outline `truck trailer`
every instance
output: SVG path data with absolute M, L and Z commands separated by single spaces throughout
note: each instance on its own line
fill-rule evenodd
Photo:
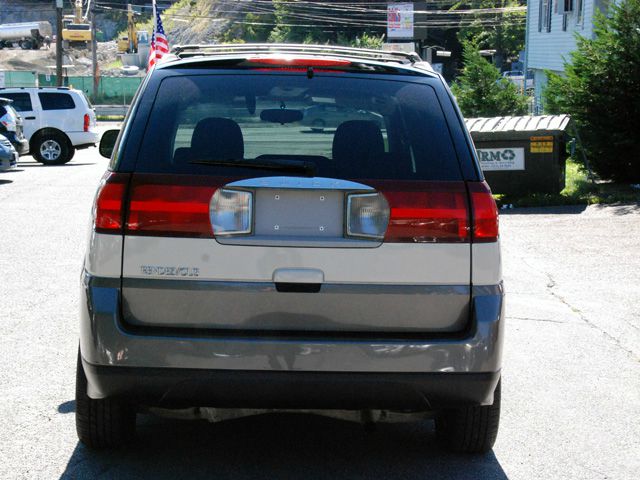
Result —
M 33 22 L 13 23 L 0 25 L 0 49 L 7 47 L 12 47 L 16 44 L 25 50 L 34 49 L 39 49 L 44 43 L 46 37 L 52 38 L 52 25 L 47 21 L 37 21 Z

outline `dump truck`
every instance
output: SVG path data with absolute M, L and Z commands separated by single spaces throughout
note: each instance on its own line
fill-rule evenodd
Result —
M 11 23 L 0 25 L 0 49 L 12 47 L 16 45 L 25 50 L 34 49 L 38 49 L 44 44 L 46 36 L 51 38 L 52 32 L 52 25 L 47 21 L 36 21 L 34 22 Z

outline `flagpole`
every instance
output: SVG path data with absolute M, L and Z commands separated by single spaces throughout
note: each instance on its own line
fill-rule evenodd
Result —
M 152 11 L 153 21 L 152 25 L 153 25 L 151 34 L 150 43 L 150 49 L 149 54 L 147 60 L 147 73 L 151 73 L 150 72 L 155 64 L 150 68 L 149 64 L 152 54 L 155 59 L 155 47 L 154 42 L 155 34 L 157 30 L 157 25 L 156 0 L 152 0 Z
M 156 0 L 152 0 L 153 21 L 153 32 L 151 33 L 155 33 L 157 30 L 157 13 Z

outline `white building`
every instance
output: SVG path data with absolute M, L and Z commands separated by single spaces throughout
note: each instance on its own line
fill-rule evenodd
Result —
M 549 70 L 559 73 L 564 72 L 564 59 L 570 60 L 569 53 L 576 48 L 575 32 L 587 38 L 592 38 L 594 30 L 594 10 L 599 9 L 605 11 L 612 0 L 529 0 L 527 4 L 526 53 L 527 68 L 533 71 L 535 83 L 535 107 L 538 113 L 542 105 L 542 92 L 547 83 L 547 79 L 544 71 Z

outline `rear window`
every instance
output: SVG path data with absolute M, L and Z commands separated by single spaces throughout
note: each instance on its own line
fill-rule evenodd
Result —
M 310 79 L 303 75 L 206 75 L 171 77 L 161 83 L 146 129 L 136 165 L 136 171 L 154 173 L 189 173 L 234 176 L 272 176 L 273 172 L 195 163 L 224 160 L 301 160 L 315 164 L 315 176 L 354 179 L 461 180 L 461 173 L 443 112 L 433 88 L 422 83 L 401 81 L 316 75 Z
M 2 93 L 0 96 L 13 100 L 12 106 L 15 110 L 19 112 L 26 111 L 32 111 L 33 109 L 31 101 L 30 93 Z
M 40 92 L 38 94 L 43 110 L 55 110 L 74 109 L 75 105 L 74 101 L 70 94 L 64 93 L 58 93 Z

